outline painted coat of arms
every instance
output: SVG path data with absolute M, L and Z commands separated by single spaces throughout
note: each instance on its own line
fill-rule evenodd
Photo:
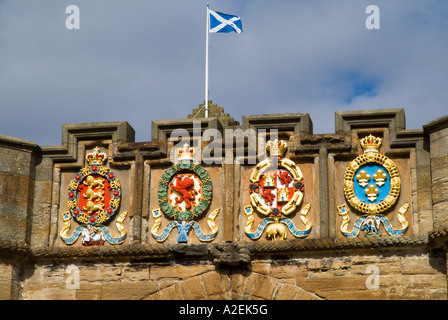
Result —
M 247 219 L 245 230 L 246 235 L 252 239 L 259 239 L 266 227 L 266 233 L 267 237 L 273 240 L 287 238 L 288 230 L 296 237 L 307 237 L 311 230 L 312 224 L 307 215 L 310 209 L 310 204 L 304 205 L 300 214 L 301 219 L 305 226 L 305 230 L 298 230 L 294 225 L 292 220 L 286 217 L 296 210 L 301 204 L 303 199 L 304 185 L 302 173 L 298 166 L 291 160 L 283 157 L 287 149 L 287 142 L 283 140 L 267 141 L 267 150 L 270 156 L 256 165 L 251 174 L 249 188 L 251 205 L 246 206 L 244 209 Z M 264 217 L 255 231 L 251 230 L 254 220 L 254 208 L 257 213 Z
M 67 195 L 69 211 L 63 213 L 62 217 L 64 225 L 60 233 L 61 240 L 68 245 L 74 244 L 81 235 L 82 241 L 82 245 L 86 246 L 95 245 L 103 245 L 106 241 L 112 244 L 121 244 L 125 240 L 127 232 L 123 226 L 123 222 L 127 215 L 127 211 L 119 214 L 116 220 L 116 226 L 120 234 L 120 237 L 113 237 L 110 233 L 108 228 L 104 224 L 118 213 L 121 197 L 121 185 L 115 173 L 103 165 L 107 162 L 107 154 L 100 152 L 100 148 L 96 147 L 93 152 L 86 155 L 86 161 L 88 165 L 75 174 L 74 179 L 70 182 Z M 72 217 L 80 224 L 75 230 L 71 236 L 67 235 L 70 229 Z
M 406 232 L 409 224 L 404 215 L 409 208 L 409 204 L 404 204 L 398 211 L 397 216 L 401 225 L 401 229 L 394 229 L 386 216 L 382 214 L 386 212 L 395 205 L 399 197 L 401 188 L 401 181 L 398 169 L 393 161 L 386 156 L 378 152 L 382 142 L 381 138 L 370 135 L 360 140 L 364 153 L 350 162 L 345 172 L 344 179 L 344 190 L 345 198 L 352 208 L 363 215 L 359 217 L 355 223 L 352 231 L 348 231 L 348 226 L 350 219 L 348 215 L 349 209 L 346 204 L 338 206 L 339 213 L 342 217 L 341 232 L 347 237 L 357 237 L 360 231 L 364 231 L 366 236 L 381 236 L 380 225 L 383 224 L 385 229 L 389 235 L 400 236 Z
M 189 243 L 188 233 L 193 228 L 199 240 L 206 242 L 214 240 L 218 232 L 218 228 L 214 221 L 219 212 L 219 208 L 210 213 L 207 218 L 208 225 L 211 230 L 211 234 L 204 234 L 196 220 L 205 214 L 209 208 L 212 199 L 213 189 L 212 182 L 209 175 L 202 166 L 194 162 L 194 148 L 189 148 L 187 143 L 183 147 L 178 149 L 178 157 L 177 162 L 165 171 L 160 180 L 158 192 L 159 208 L 153 210 L 152 213 L 154 220 L 154 224 L 151 230 L 151 234 L 156 241 L 163 242 L 167 239 L 173 229 L 177 228 L 178 232 L 177 243 Z M 168 218 L 174 220 L 168 223 L 161 235 L 157 233 L 162 221 L 162 213 Z

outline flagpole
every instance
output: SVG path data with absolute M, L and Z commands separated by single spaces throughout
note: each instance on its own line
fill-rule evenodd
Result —
M 206 55 L 205 76 L 205 117 L 208 118 L 208 114 L 209 112 L 208 107 L 208 103 L 209 97 L 208 99 L 209 92 L 208 88 L 209 74 L 208 76 L 209 70 L 209 63 L 208 59 L 209 53 L 209 19 L 209 4 L 207 4 L 207 13 L 206 34 Z

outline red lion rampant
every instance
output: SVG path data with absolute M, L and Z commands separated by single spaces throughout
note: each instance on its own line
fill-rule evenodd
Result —
M 181 175 L 176 177 L 176 185 L 172 182 L 169 184 L 170 188 L 177 192 L 179 195 L 179 197 L 176 197 L 175 200 L 177 203 L 181 203 L 183 201 L 187 202 L 185 207 L 187 210 L 191 208 L 191 202 L 195 199 L 195 195 L 199 194 L 198 193 L 193 187 L 194 187 L 194 180 L 187 176 L 181 176 Z
M 292 181 L 292 178 L 287 171 L 280 171 L 278 174 L 279 179 L 282 185 L 288 186 L 287 185 Z
M 270 189 L 262 189 L 261 195 L 265 200 L 266 204 L 272 205 L 272 203 L 275 198 L 275 194 L 272 194 Z

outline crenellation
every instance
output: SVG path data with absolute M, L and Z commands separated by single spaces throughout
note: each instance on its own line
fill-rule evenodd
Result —
M 314 134 L 312 120 L 307 113 L 281 113 L 243 116 L 241 124 L 209 100 L 209 118 L 205 118 L 200 104 L 186 119 L 152 120 L 151 141 L 135 142 L 135 131 L 126 121 L 68 124 L 62 125 L 62 144 L 55 146 L 39 146 L 29 141 L 0 136 L 0 293 L 2 299 L 130 300 L 139 299 L 237 300 L 242 299 L 290 300 L 303 299 L 447 299 L 448 181 L 448 116 L 424 124 L 422 129 L 405 129 L 405 109 L 387 109 L 335 112 L 335 133 Z

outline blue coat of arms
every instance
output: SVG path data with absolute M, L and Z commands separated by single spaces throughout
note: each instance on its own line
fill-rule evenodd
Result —
M 352 231 L 348 231 L 349 217 L 348 215 L 349 211 L 348 206 L 344 204 L 338 207 L 339 214 L 342 216 L 341 232 L 348 237 L 356 237 L 360 231 L 364 231 L 366 236 L 381 236 L 380 228 L 381 222 L 389 235 L 402 236 L 407 230 L 409 224 L 404 215 L 409 207 L 409 203 L 404 205 L 398 210 L 398 219 L 401 224 L 401 229 L 394 229 L 388 219 L 383 213 L 386 213 L 391 207 L 395 205 L 399 197 L 401 188 L 401 181 L 398 169 L 392 160 L 378 152 L 382 142 L 381 138 L 370 135 L 360 140 L 364 153 L 351 161 L 346 170 L 344 176 L 344 190 L 345 198 L 352 208 L 365 215 L 358 218 L 354 226 Z

